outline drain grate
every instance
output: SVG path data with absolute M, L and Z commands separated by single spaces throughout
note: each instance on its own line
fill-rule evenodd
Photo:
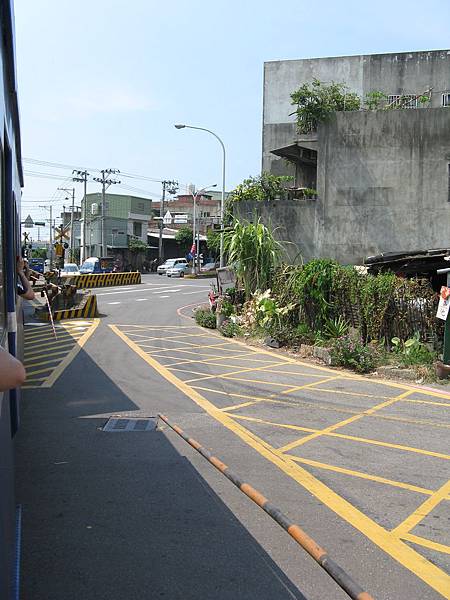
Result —
M 157 426 L 157 418 L 127 418 L 111 417 L 107 422 L 103 428 L 103 431 L 110 432 L 141 432 L 154 431 Z

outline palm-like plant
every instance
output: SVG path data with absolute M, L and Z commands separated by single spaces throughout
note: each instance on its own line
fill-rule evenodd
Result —
M 275 267 L 279 264 L 283 251 L 282 245 L 275 239 L 271 230 L 258 219 L 255 223 L 235 219 L 232 228 L 224 234 L 224 244 L 228 255 L 229 263 L 234 265 L 238 279 L 244 288 L 247 299 L 257 290 L 265 290 L 271 287 L 272 278 Z

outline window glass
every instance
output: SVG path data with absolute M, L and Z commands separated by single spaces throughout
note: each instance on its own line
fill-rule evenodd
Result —
M 140 222 L 133 222 L 133 235 L 139 237 L 143 236 L 142 235 L 142 223 Z

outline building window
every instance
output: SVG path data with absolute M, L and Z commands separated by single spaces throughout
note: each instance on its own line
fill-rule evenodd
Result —
M 137 237 L 142 237 L 142 223 L 140 222 L 133 222 L 133 235 Z
M 388 105 L 396 106 L 400 107 L 404 109 L 414 109 L 418 107 L 418 100 L 415 94 L 405 94 L 401 95 L 388 95 Z
M 138 209 L 143 211 L 144 209 L 144 204 L 145 203 L 141 202 L 139 203 L 138 204 Z
M 442 106 L 445 107 L 450 107 L 450 94 L 449 92 L 445 92 L 447 93 L 442 94 Z

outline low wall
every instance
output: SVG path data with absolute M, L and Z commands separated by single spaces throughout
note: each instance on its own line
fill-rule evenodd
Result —
M 65 278 L 65 283 L 75 285 L 81 289 L 86 288 L 105 287 L 135 284 L 141 284 L 141 272 L 125 272 L 123 273 L 108 273 L 77 275 Z

